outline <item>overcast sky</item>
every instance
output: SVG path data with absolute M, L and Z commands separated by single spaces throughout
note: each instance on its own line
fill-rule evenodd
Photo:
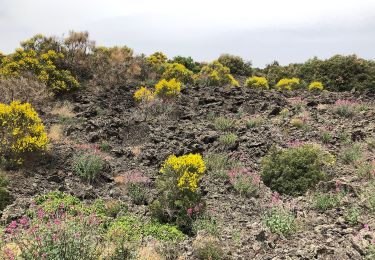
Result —
M 255 66 L 262 66 L 276 59 L 283 64 L 303 61 L 314 56 L 326 58 L 336 54 L 356 54 L 367 59 L 375 59 L 375 0 L 212 0 L 191 0 L 185 1 L 169 0 L 10 0 L 0 0 L 0 50 L 8 54 L 19 46 L 19 42 L 38 33 L 61 36 L 71 30 L 88 30 L 92 38 L 100 45 L 110 46 L 117 45 L 126 45 L 134 49 L 136 53 L 150 54 L 156 51 L 162 51 L 170 57 L 177 55 L 190 56 L 201 61 L 208 61 L 216 58 L 222 53 L 229 53 L 242 56 L 245 60 L 251 60 Z

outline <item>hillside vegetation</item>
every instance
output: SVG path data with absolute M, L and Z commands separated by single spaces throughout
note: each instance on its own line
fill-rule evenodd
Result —
M 0 259 L 284 259 L 375 259 L 375 123 L 375 62 L 357 57 L 337 55 L 325 60 L 314 58 L 303 63 L 280 66 L 276 61 L 260 70 L 238 56 L 225 54 L 210 62 L 198 62 L 189 57 L 168 57 L 160 51 L 149 56 L 136 54 L 127 46 L 106 47 L 96 46 L 87 32 L 71 32 L 64 38 L 37 35 L 21 43 L 21 47 L 7 55 L 0 53 L 0 198 Z

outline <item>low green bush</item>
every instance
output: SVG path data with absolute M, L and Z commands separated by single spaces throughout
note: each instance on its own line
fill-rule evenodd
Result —
M 82 178 L 89 181 L 90 183 L 94 181 L 99 175 L 103 169 L 104 165 L 104 161 L 103 160 L 99 155 L 91 154 L 84 154 L 76 156 L 73 160 L 73 162 L 72 167 L 75 173 Z
M 263 182 L 273 190 L 282 193 L 293 195 L 299 195 L 314 187 L 321 180 L 325 179 L 326 175 L 324 171 L 325 166 L 332 165 L 335 161 L 333 156 L 329 153 L 325 151 L 319 146 L 315 144 L 305 144 L 298 146 L 285 149 L 280 149 L 276 147 L 272 147 L 267 155 L 262 159 L 261 164 L 262 169 L 261 173 Z

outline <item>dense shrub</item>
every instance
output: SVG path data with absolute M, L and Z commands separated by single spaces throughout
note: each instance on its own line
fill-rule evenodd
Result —
M 373 92 L 375 89 L 375 62 L 371 60 L 367 60 L 360 58 L 355 55 L 344 56 L 340 55 L 336 55 L 326 60 L 321 60 L 316 57 L 300 64 L 290 64 L 286 66 L 282 66 L 277 62 L 268 65 L 263 69 L 258 72 L 268 77 L 267 78 L 272 86 L 282 78 L 291 78 L 296 77 L 301 79 L 306 82 L 318 81 L 323 83 L 329 91 L 349 91 L 354 88 L 360 90 L 368 89 Z
M 317 90 L 322 91 L 324 88 L 323 84 L 320 82 L 315 81 L 311 83 L 310 83 L 308 87 L 308 90 L 311 91 Z
M 214 128 L 219 131 L 227 131 L 233 128 L 234 127 L 235 121 L 229 118 L 223 117 L 219 117 L 214 120 Z
M 151 66 L 153 70 L 157 71 L 158 73 L 162 73 L 164 69 L 164 66 L 167 61 L 168 58 L 167 57 L 164 53 L 160 52 L 155 52 L 154 54 L 150 55 L 147 59 L 147 63 Z
M 295 217 L 291 211 L 286 208 L 282 207 L 274 207 L 266 213 L 263 220 L 266 226 L 274 233 L 285 236 L 289 235 L 291 233 L 296 230 Z
M 272 147 L 267 156 L 263 158 L 261 162 L 262 168 L 262 176 L 263 182 L 273 190 L 283 193 L 294 195 L 303 194 L 306 190 L 315 186 L 320 181 L 324 179 L 326 175 L 323 170 L 326 165 L 330 165 L 334 163 L 334 159 L 332 155 L 325 151 L 317 145 L 313 144 L 304 144 L 299 146 L 283 149 Z
M 33 153 L 38 152 L 45 151 L 48 141 L 47 135 L 41 120 L 35 110 L 27 103 L 22 104 L 19 102 L 15 101 L 8 105 L 0 103 L 0 148 L 1 156 L 11 164 L 22 164 L 25 158 Z
M 186 84 L 188 83 L 192 83 L 193 81 L 193 72 L 187 69 L 184 65 L 177 63 L 172 63 L 174 64 L 167 63 L 165 66 L 165 70 L 163 74 L 162 73 L 162 78 L 166 79 L 167 80 L 175 79 Z
M 230 68 L 230 73 L 232 74 L 239 75 L 248 76 L 252 74 L 251 62 L 246 62 L 239 56 L 232 55 L 228 54 L 222 54 L 218 59 L 219 62 L 226 67 Z
M 160 171 L 161 175 L 158 180 L 157 186 L 159 195 L 157 200 L 151 205 L 152 214 L 161 221 L 164 222 L 174 223 L 186 232 L 190 232 L 192 221 L 203 212 L 203 207 L 199 190 L 199 182 L 205 171 L 205 164 L 200 154 L 188 154 L 178 157 L 172 155 L 165 161 Z
M 24 217 L 16 221 L 12 221 L 10 225 L 6 228 L 6 232 L 2 238 L 0 244 L 0 258 L 3 254 L 4 259 L 67 259 L 90 260 L 98 259 L 101 252 L 99 249 L 99 241 L 98 237 L 100 233 L 100 228 L 98 228 L 99 221 L 94 216 L 86 217 L 75 217 L 63 215 L 46 220 L 43 217 L 31 219 Z
M 297 227 L 295 220 L 295 216 L 288 205 L 285 205 L 281 199 L 279 193 L 275 192 L 272 195 L 268 208 L 265 212 L 263 216 L 263 223 L 269 228 L 271 232 L 284 236 L 286 236 L 295 231 Z
M 79 84 L 75 77 L 67 70 L 58 69 L 55 63 L 64 58 L 64 55 L 51 50 L 45 53 L 39 54 L 36 51 L 32 50 L 17 49 L 16 52 L 2 59 L 2 62 L 0 68 L 0 77 L 6 78 L 27 76 L 31 73 L 40 81 L 46 84 L 53 92 L 57 94 L 70 91 L 78 88 Z
M 300 83 L 300 79 L 296 78 L 284 78 L 280 80 L 279 80 L 277 84 L 275 85 L 276 89 L 281 90 L 292 90 L 297 89 Z
M 215 237 L 211 236 L 198 236 L 193 243 L 193 249 L 194 255 L 197 259 L 204 260 L 219 260 L 224 259 L 226 258 L 225 253 L 219 239 Z
M 155 87 L 155 92 L 154 92 L 156 96 L 164 100 L 171 99 L 178 97 L 180 95 L 181 87 L 181 83 L 176 80 L 174 78 L 168 81 L 164 79 L 163 79 L 156 84 Z
M 269 85 L 267 79 L 265 77 L 261 77 L 253 76 L 254 77 L 250 77 L 246 80 L 245 85 L 247 87 L 253 88 L 268 89 L 269 87 Z
M 152 101 L 154 98 L 154 93 L 145 87 L 141 87 L 141 88 L 137 90 L 134 94 L 134 99 L 139 103 Z
M 79 155 L 74 158 L 73 161 L 72 167 L 75 173 L 84 179 L 90 181 L 88 182 L 93 182 L 99 175 L 103 169 L 104 165 L 104 162 L 102 158 L 98 155 L 94 154 L 82 154 L 84 155 Z
M 0 92 L 1 94 L 0 99 L 0 103 L 4 103 L 8 104 L 14 101 L 19 101 L 23 103 L 25 102 L 29 103 L 34 106 L 38 106 L 46 103 L 51 96 L 50 92 L 45 84 L 31 77 L 27 78 L 23 77 L 16 78 L 0 78 Z
M 223 66 L 220 62 L 216 61 L 213 62 L 203 67 L 198 75 L 198 81 L 213 86 L 220 86 L 229 84 L 233 86 L 239 86 L 239 84 L 233 77 L 230 73 L 230 69 L 227 67 Z
M 176 56 L 169 62 L 174 63 L 178 63 L 184 65 L 186 68 L 194 73 L 199 73 L 199 72 L 201 68 L 199 63 L 194 61 L 190 56 L 188 57 Z

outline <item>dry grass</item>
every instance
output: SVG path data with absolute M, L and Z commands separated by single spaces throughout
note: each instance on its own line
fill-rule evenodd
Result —
M 13 101 L 17 100 L 21 102 L 28 102 L 37 107 L 42 106 L 48 103 L 48 100 L 52 95 L 45 85 L 36 80 L 32 78 L 25 78 L 21 77 L 21 78 L 0 79 L 0 103 L 9 103 Z
M 54 124 L 53 126 L 52 124 L 49 130 L 48 135 L 49 141 L 50 139 L 53 143 L 57 143 L 60 142 L 63 136 L 63 129 L 62 125 L 58 124 Z
M 134 147 L 130 147 L 131 152 L 136 156 L 136 157 L 140 155 L 142 151 L 142 146 L 132 146 Z
M 52 108 L 51 113 L 52 115 L 57 116 L 62 119 L 70 119 L 75 117 L 75 113 L 73 111 L 73 107 L 70 103 L 66 102 L 60 104 L 58 104 Z
M 137 259 L 140 260 L 160 260 L 164 259 L 157 251 L 157 249 L 152 245 L 147 245 L 147 246 L 140 248 L 138 252 Z

